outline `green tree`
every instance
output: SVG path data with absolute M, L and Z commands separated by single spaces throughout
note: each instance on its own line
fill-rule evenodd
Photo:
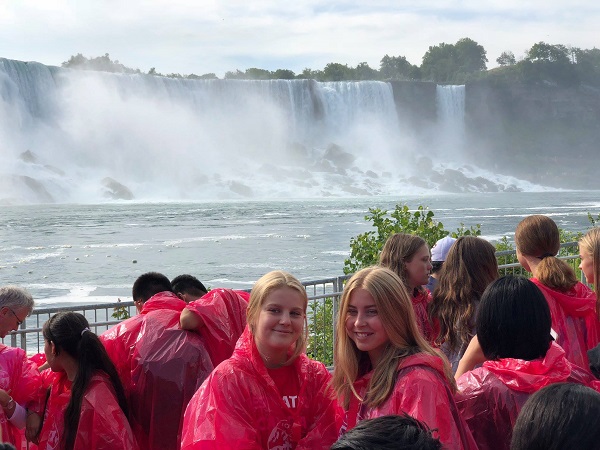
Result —
M 360 62 L 353 70 L 354 74 L 352 78 L 355 80 L 377 80 L 381 77 L 378 71 L 372 68 L 365 62 Z
M 486 64 L 488 61 L 484 47 L 473 40 L 469 38 L 462 38 L 454 45 L 455 49 L 454 54 L 459 71 L 466 74 L 486 70 Z
M 554 45 L 548 44 L 542 41 L 533 45 L 528 51 L 527 49 L 525 60 L 532 62 L 539 62 L 570 64 L 569 52 L 564 45 Z
M 254 68 L 248 68 L 250 69 L 246 69 L 244 76 L 245 79 L 258 80 L 267 80 L 272 78 L 272 75 L 270 71 L 264 69 Z
M 428 50 L 423 57 L 421 68 L 424 78 L 439 83 L 449 83 L 453 81 L 458 70 L 458 66 L 456 62 L 455 51 L 455 47 L 451 44 L 442 43 L 436 46 L 430 46 Z
M 347 64 L 333 63 L 328 63 L 325 67 L 323 71 L 323 81 L 339 81 L 351 79 L 351 75 L 352 69 L 349 68 Z
M 485 48 L 470 38 L 462 38 L 454 44 L 450 44 L 442 43 L 436 46 L 430 46 L 428 50 L 423 57 L 421 69 L 424 78 L 440 83 L 454 83 L 459 82 L 463 83 L 469 79 L 469 77 L 486 69 L 487 58 Z
M 297 77 L 297 78 L 302 79 L 307 79 L 322 80 L 324 76 L 322 71 L 317 70 L 313 70 L 309 68 L 305 68 Z
M 500 55 L 496 60 L 497 63 L 501 66 L 512 66 L 516 64 L 516 59 L 514 53 L 511 51 L 505 51 L 500 54 Z
M 416 80 L 420 79 L 420 70 L 417 66 L 413 65 L 403 56 L 391 57 L 386 54 L 381 60 L 380 65 L 380 74 L 383 79 L 396 80 Z
M 234 71 L 227 71 L 224 76 L 225 79 L 245 79 L 245 73 L 240 71 L 239 69 L 236 69 L 234 73 Z
M 276 79 L 289 79 L 287 80 L 293 79 L 296 77 L 294 72 L 290 70 L 286 69 L 277 69 L 277 70 L 273 72 L 272 77 Z

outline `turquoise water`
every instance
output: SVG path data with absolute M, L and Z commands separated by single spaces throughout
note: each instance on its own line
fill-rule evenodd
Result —
M 321 200 L 137 204 L 2 206 L 0 221 L 0 275 L 2 284 L 19 284 L 31 290 L 39 306 L 102 301 L 111 302 L 130 296 L 131 286 L 138 275 L 148 271 L 159 271 L 171 278 L 182 273 L 191 273 L 212 287 L 249 288 L 258 277 L 273 269 L 286 270 L 305 280 L 341 275 L 344 258 L 348 255 L 350 238 L 371 228 L 363 219 L 369 207 L 392 209 L 396 203 L 406 203 L 410 206 L 427 205 L 449 230 L 463 223 L 468 226 L 480 222 L 484 237 L 493 240 L 512 234 L 517 223 L 528 214 L 548 214 L 563 228 L 583 231 L 589 227 L 587 212 L 597 215 L 600 211 L 599 192 L 544 192 L 540 193 L 454 194 L 421 196 L 375 197 L 355 199 L 329 199 Z

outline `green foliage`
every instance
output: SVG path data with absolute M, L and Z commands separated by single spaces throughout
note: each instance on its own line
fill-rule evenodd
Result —
M 404 56 L 391 57 L 386 54 L 381 60 L 380 65 L 380 75 L 382 79 L 389 80 L 419 80 L 421 77 L 420 69 L 416 66 L 411 64 Z
M 388 211 L 377 208 L 370 208 L 365 220 L 372 223 L 376 230 L 363 233 L 350 239 L 351 254 L 349 258 L 345 260 L 344 273 L 351 274 L 363 268 L 376 264 L 386 239 L 392 234 L 399 233 L 415 234 L 421 237 L 432 247 L 436 241 L 449 234 L 444 228 L 442 223 L 435 220 L 433 212 L 420 205 L 415 211 L 411 211 L 406 204 L 404 205 L 396 205 L 395 210 L 388 215 Z M 467 228 L 463 224 L 451 235 L 456 237 L 464 235 L 480 235 L 480 225 L 472 226 Z
M 516 64 L 516 59 L 514 53 L 511 51 L 505 51 L 500 54 L 500 55 L 496 60 L 497 63 L 501 66 L 511 66 Z
M 133 69 L 125 66 L 117 60 L 111 60 L 108 53 L 99 57 L 92 57 L 88 58 L 80 53 L 70 57 L 69 60 L 62 63 L 62 67 L 74 69 L 100 71 L 122 73 L 141 73 L 139 69 Z
M 438 83 L 462 83 L 469 79 L 469 75 L 485 70 L 487 61 L 486 52 L 483 46 L 469 38 L 462 38 L 454 44 L 441 43 L 436 46 L 430 46 L 428 50 L 423 57 L 421 69 L 424 77 Z
M 588 220 L 593 228 L 600 225 L 599 223 L 600 221 L 600 214 L 599 214 L 595 217 L 590 213 L 588 211 L 587 216 Z
M 127 306 L 119 306 L 114 308 L 113 307 L 113 312 L 111 316 L 116 319 L 119 320 L 124 320 L 130 318 L 130 315 L 129 310 Z M 118 298 L 118 302 L 122 302 L 120 298 Z
M 334 346 L 333 331 L 335 325 L 333 311 L 334 300 L 331 296 L 324 299 L 310 300 L 308 307 L 308 317 L 309 339 L 307 350 L 307 355 L 311 358 L 319 361 L 328 366 L 333 365 L 333 344 Z
M 594 86 L 600 86 L 600 49 L 583 49 L 559 44 L 555 45 L 539 42 L 526 51 L 523 59 L 517 62 L 513 51 L 504 51 L 496 60 L 500 67 L 487 71 L 485 66 L 488 61 L 485 48 L 466 36 L 453 44 L 441 43 L 430 47 L 423 57 L 421 66 L 412 65 L 404 56 L 390 56 L 386 54 L 381 60 L 379 70 L 372 68 L 365 62 L 361 62 L 355 68 L 341 63 L 328 63 L 322 71 L 306 68 L 298 75 L 288 69 L 278 69 L 274 71 L 257 68 L 250 68 L 243 71 L 238 70 L 226 72 L 224 79 L 242 79 L 259 80 L 282 79 L 312 79 L 320 81 L 365 80 L 428 80 L 443 84 L 457 84 L 484 79 L 496 84 L 517 82 L 534 83 L 553 83 L 564 87 L 577 86 L 584 83 Z M 125 73 L 141 73 L 139 69 L 133 69 L 125 66 L 116 60 L 112 61 L 107 52 L 104 56 L 88 58 L 79 53 L 62 63 L 63 67 Z M 214 73 L 182 75 L 178 73 L 162 74 L 153 67 L 148 71 L 148 75 L 169 77 L 180 79 L 218 79 Z

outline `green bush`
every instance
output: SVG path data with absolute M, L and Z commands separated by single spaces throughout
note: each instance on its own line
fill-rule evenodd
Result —
M 376 264 L 380 253 L 386 240 L 391 234 L 398 233 L 414 234 L 423 238 L 431 248 L 439 240 L 449 234 L 454 237 L 469 235 L 479 236 L 481 232 L 479 224 L 467 228 L 462 222 L 456 231 L 451 233 L 445 230 L 443 224 L 435 220 L 433 211 L 421 205 L 414 211 L 409 210 L 409 206 L 405 205 L 396 205 L 395 210 L 388 215 L 388 211 L 377 208 L 369 208 L 369 213 L 365 216 L 365 220 L 372 223 L 376 230 L 363 233 L 351 238 L 350 243 L 351 252 L 349 258 L 345 260 L 344 273 L 351 274 L 363 268 Z
M 308 307 L 308 317 L 309 339 L 307 350 L 307 355 L 311 358 L 322 362 L 328 366 L 333 365 L 333 344 L 334 346 L 333 331 L 335 326 L 334 307 L 334 300 L 331 296 L 330 298 L 310 300 Z

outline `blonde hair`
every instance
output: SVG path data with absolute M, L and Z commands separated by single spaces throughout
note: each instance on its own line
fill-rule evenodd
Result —
M 541 215 L 533 215 L 525 218 L 518 224 L 515 233 L 515 244 L 520 253 L 529 257 L 535 257 L 541 260 L 537 267 L 536 278 L 544 285 L 552 289 L 565 292 L 577 284 L 577 279 L 574 270 L 566 263 L 555 256 L 560 248 L 560 235 L 556 223 L 548 217 Z
M 388 268 L 398 275 L 408 290 L 411 288 L 410 283 L 409 274 L 406 268 L 406 263 L 411 262 L 416 253 L 425 245 L 427 247 L 427 242 L 422 238 L 416 235 L 396 233 L 389 236 L 382 249 L 379 260 L 380 266 Z M 420 290 L 420 287 L 415 287 L 416 292 Z M 409 292 L 409 294 L 415 295 L 415 292 Z
M 295 290 L 302 295 L 304 302 L 303 306 L 304 318 L 304 324 L 303 331 L 296 342 L 295 349 L 293 353 L 290 357 L 283 365 L 290 365 L 299 355 L 305 351 L 308 340 L 308 327 L 306 315 L 308 300 L 306 290 L 300 281 L 292 275 L 283 271 L 273 271 L 266 274 L 257 280 L 251 292 L 249 303 L 246 313 L 248 326 L 253 336 L 255 336 L 255 330 L 259 315 L 264 304 L 269 295 L 275 290 L 287 287 Z
M 424 353 L 441 357 L 424 339 L 418 327 L 410 298 L 406 288 L 399 277 L 392 270 L 379 266 L 375 266 L 360 270 L 347 282 L 342 295 L 336 328 L 337 338 L 334 354 L 335 367 L 332 381 L 332 385 L 342 405 L 348 408 L 352 394 L 369 407 L 376 407 L 385 402 L 392 392 L 395 384 L 399 361 L 403 358 L 418 353 Z M 359 376 L 364 375 L 360 371 L 368 360 L 368 353 L 359 350 L 346 331 L 346 323 L 350 299 L 355 289 L 364 289 L 373 297 L 382 325 L 388 336 L 389 342 L 376 366 L 364 399 L 360 398 L 353 385 Z M 448 362 L 442 358 L 444 362 L 444 371 L 448 382 L 454 391 L 456 387 Z
M 594 281 L 594 289 L 596 297 L 596 312 L 599 319 L 600 319 L 600 228 L 593 228 L 584 235 L 579 242 L 580 251 L 582 251 L 590 255 L 593 263 Z

